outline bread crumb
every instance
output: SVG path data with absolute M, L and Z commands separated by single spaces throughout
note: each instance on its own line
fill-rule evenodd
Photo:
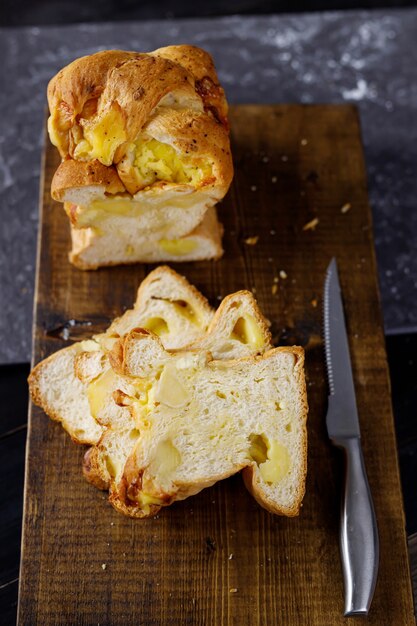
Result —
M 114 522 L 111 522 L 110 525 L 113 526 L 114 526 Z
M 273 258 L 272 257 L 268 257 L 268 262 L 271 263 L 273 262 Z
M 346 214 L 351 208 L 351 204 L 350 203 L 346 203 L 340 209 L 342 214 Z
M 251 289 L 252 292 L 255 296 L 256 294 L 256 287 L 253 286 Z
M 257 190 L 257 187 L 254 185 L 251 186 L 251 191 L 253 191 L 253 192 Z
M 287 162 L 288 160 L 288 156 L 286 155 L 282 155 L 281 159 L 283 162 Z
M 272 295 L 276 295 L 278 290 L 278 286 L 277 284 L 273 284 L 271 290 Z
M 274 176 L 271 178 L 271 182 L 273 183 L 276 183 L 277 182 L 277 178 L 278 177 Z
M 268 163 L 269 162 L 269 158 L 268 156 L 264 156 L 262 159 L 262 160 L 264 163 Z
M 273 283 L 277 283 L 279 282 L 279 278 L 278 276 L 274 276 L 273 281 Z
M 231 593 L 237 593 L 238 589 L 236 588 L 230 588 L 229 591 Z
M 301 139 L 300 143 L 302 146 L 306 146 L 308 144 L 308 140 L 304 138 L 302 139 Z
M 319 222 L 319 220 L 317 217 L 308 222 L 303 226 L 303 231 L 311 230 L 315 230 L 315 229 Z
M 232 560 L 234 555 L 233 553 L 230 553 L 228 559 L 228 560 Z
M 107 566 L 104 562 L 101 566 L 103 570 L 107 570 L 106 569 Z
M 276 233 L 277 232 L 273 229 L 272 230 L 271 228 L 270 233 L 273 237 Z
M 311 306 L 312 304 L 313 308 L 316 308 L 318 303 L 317 299 L 315 298 L 314 297 L 311 301 Z
M 282 269 L 279 273 L 280 278 L 285 279 L 287 278 L 287 273 L 283 270 Z
M 259 236 L 250 236 L 252 237 L 248 237 L 244 240 L 247 245 L 256 245 L 259 239 Z

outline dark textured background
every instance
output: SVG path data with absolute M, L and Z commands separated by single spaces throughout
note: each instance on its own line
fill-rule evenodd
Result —
M 193 41 L 212 51 L 231 102 L 352 101 L 359 105 L 365 142 L 386 328 L 391 333 L 401 330 L 417 331 L 417 307 L 416 270 L 417 228 L 414 207 L 417 188 L 416 166 L 417 102 L 417 13 L 416 9 L 363 11 L 254 18 L 237 18 L 173 22 L 172 17 L 261 13 L 315 9 L 347 9 L 413 5 L 417 2 L 402 0 L 338 0 L 294 3 L 290 0 L 218 0 L 199 6 L 190 0 L 176 1 L 128 0 L 3 0 L 0 4 L 0 26 L 33 26 L 29 28 L 0 28 L 0 208 L 2 220 L 0 230 L 0 363 L 10 363 L 0 366 L 0 453 L 2 459 L 0 521 L 0 624 L 13 625 L 16 613 L 27 410 L 27 384 L 28 364 L 12 365 L 30 358 L 32 302 L 38 208 L 38 187 L 46 83 L 61 65 L 82 53 L 101 47 L 117 46 L 147 49 L 177 41 Z M 417 400 L 417 334 L 388 335 L 387 342 L 414 590 L 417 591 L 417 510 L 416 506 L 417 438 L 415 411 Z M 159 22 L 131 22 L 156 17 L 166 18 Z M 100 21 L 131 21 L 127 24 L 96 24 Z M 65 28 L 52 25 L 91 22 Z
M 46 86 L 49 79 L 58 69 L 76 57 L 106 47 L 148 50 L 170 43 L 190 42 L 206 48 L 214 55 L 221 80 L 231 102 L 354 102 L 359 106 L 369 175 L 370 199 L 374 211 L 375 233 L 386 331 L 417 329 L 417 213 L 414 209 L 417 195 L 417 128 L 416 119 L 417 97 L 416 71 L 417 63 L 417 9 L 366 12 L 322 13 L 288 16 L 241 17 L 133 23 L 87 24 L 2 29 L 0 35 L 0 57 L 3 61 L 0 85 L 0 204 L 2 219 L 0 234 L 0 299 L 3 311 L 0 320 L 0 363 L 24 362 L 30 359 L 32 305 L 38 208 L 38 188 Z

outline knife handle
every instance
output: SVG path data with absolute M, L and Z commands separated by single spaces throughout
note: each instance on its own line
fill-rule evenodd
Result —
M 345 590 L 345 616 L 360 615 L 367 615 L 371 604 L 377 577 L 379 561 L 379 540 L 375 513 L 365 468 L 360 438 L 337 438 L 333 443 L 344 450 L 345 458 L 345 481 L 340 524 L 340 547 Z

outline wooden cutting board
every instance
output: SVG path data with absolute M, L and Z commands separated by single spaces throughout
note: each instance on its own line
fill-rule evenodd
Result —
M 328 443 L 325 427 L 327 392 L 321 335 L 322 290 L 325 270 L 332 256 L 337 256 L 346 309 L 365 460 L 379 524 L 381 550 L 379 578 L 368 624 L 414 624 L 404 519 L 374 253 L 371 213 L 368 203 L 365 170 L 357 112 L 353 106 L 236 106 L 230 111 L 236 174 L 233 185 L 219 212 L 225 227 L 225 255 L 220 261 L 176 265 L 215 305 L 227 294 L 242 288 L 252 289 L 271 323 L 275 344 L 300 344 L 305 346 L 309 404 L 309 445 L 307 490 L 300 517 L 291 519 L 274 516 L 261 509 L 246 491 L 239 475 L 161 512 L 154 520 L 131 520 L 115 512 L 107 502 L 106 495 L 85 482 L 80 471 L 84 448 L 75 446 L 59 425 L 52 422 L 35 406 L 30 409 L 26 472 L 24 526 L 20 585 L 19 624 L 24 625 L 96 624 L 127 625 L 197 624 L 226 625 L 347 624 L 343 616 L 343 591 L 338 542 L 339 504 L 342 476 L 340 454 Z M 47 142 L 44 166 L 34 326 L 34 363 L 78 337 L 103 329 L 108 321 L 132 305 L 138 285 L 152 267 L 141 265 L 82 272 L 68 264 L 69 232 L 65 212 L 50 199 L 49 187 L 59 156 Z M 92 322 L 92 326 L 71 325 L 70 321 Z M 244 241 L 257 236 L 255 246 Z

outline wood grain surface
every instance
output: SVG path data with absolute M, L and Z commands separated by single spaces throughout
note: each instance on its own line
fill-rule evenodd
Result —
M 75 446 L 59 425 L 50 421 L 36 406 L 30 410 L 26 473 L 24 524 L 20 587 L 19 618 L 20 625 L 101 624 L 128 625 L 194 624 L 221 625 L 345 624 L 338 540 L 339 504 L 342 476 L 341 458 L 326 438 L 325 421 L 327 394 L 321 334 L 322 290 L 325 270 L 332 256 L 337 257 L 345 304 L 365 460 L 379 524 L 381 549 L 379 578 L 368 624 L 414 624 L 411 589 L 389 385 L 377 283 L 371 219 L 357 112 L 353 106 L 240 106 L 232 108 L 231 119 L 236 174 L 231 190 L 219 210 L 225 226 L 225 255 L 220 261 L 174 265 L 216 305 L 222 296 L 242 288 L 252 289 L 272 326 L 275 344 L 302 344 L 306 349 L 306 370 L 310 410 L 307 490 L 301 515 L 292 519 L 274 516 L 262 510 L 248 494 L 239 475 L 162 511 L 154 520 L 130 520 L 113 511 L 104 494 L 85 482 L 80 471 L 84 448 Z M 137 286 L 151 267 L 137 265 L 82 273 L 68 264 L 69 232 L 64 210 L 50 200 L 49 187 L 59 157 L 48 143 L 45 156 L 34 330 L 34 363 L 67 344 L 77 329 L 82 336 L 92 328 L 67 325 L 67 320 L 92 321 L 95 331 L 132 304 Z M 259 236 L 256 245 L 247 245 L 245 238 Z M 316 217 L 318 221 L 313 229 L 305 227 Z

